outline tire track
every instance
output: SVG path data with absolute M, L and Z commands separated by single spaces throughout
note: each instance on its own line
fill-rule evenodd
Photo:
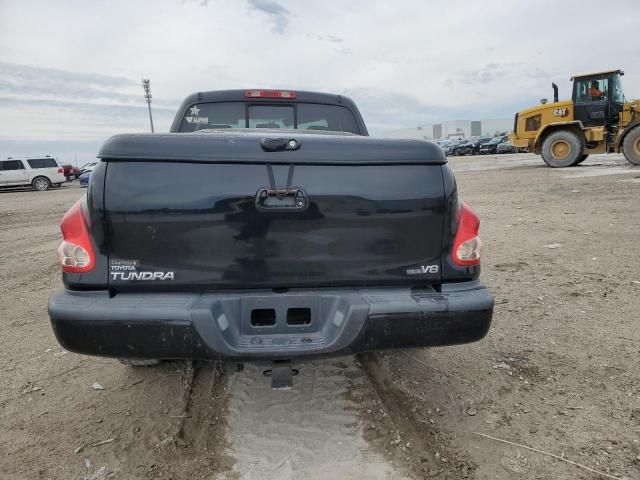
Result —
M 394 442 L 400 451 L 396 451 L 396 456 L 401 457 L 413 472 L 421 478 L 438 477 L 443 474 L 443 478 L 471 478 L 476 467 L 467 459 L 465 454 L 458 451 L 446 441 L 446 436 L 435 427 L 416 414 L 416 404 L 402 391 L 395 386 L 392 377 L 387 369 L 383 368 L 380 356 L 376 353 L 365 353 L 357 357 L 368 377 L 374 390 L 384 406 L 397 431 L 397 437 Z
M 228 444 L 226 454 L 236 459 L 231 473 L 245 480 L 294 479 L 304 478 L 309 480 L 330 479 L 407 479 L 412 477 L 401 464 L 395 462 L 373 447 L 365 438 L 373 424 L 359 414 L 362 408 L 374 410 L 376 403 L 367 378 L 353 357 L 343 359 L 316 361 L 299 365 L 300 373 L 295 377 L 293 389 L 287 390 L 272 390 L 268 379 L 256 365 L 246 365 L 245 371 L 233 374 L 229 383 L 228 423 L 227 434 Z M 378 426 L 384 438 L 393 427 L 386 417 Z
M 217 478 L 229 478 L 224 475 L 230 470 L 232 461 L 222 453 L 226 446 L 225 434 L 226 424 L 225 419 L 227 407 L 227 379 L 213 362 L 198 362 L 193 362 L 192 375 L 186 394 L 185 406 L 180 426 L 176 438 L 176 443 L 186 448 L 190 455 L 203 459 L 211 459 L 209 464 L 205 461 L 200 472 L 191 471 L 182 478 L 192 478 L 195 473 L 210 473 L 215 472 Z

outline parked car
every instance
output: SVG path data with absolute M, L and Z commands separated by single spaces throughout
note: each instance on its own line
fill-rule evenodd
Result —
M 502 143 L 508 140 L 508 136 L 504 135 L 505 136 L 500 136 L 492 138 L 489 142 L 482 144 L 479 149 L 479 154 L 493 154 L 497 153 L 497 147 Z
M 87 173 L 85 172 L 90 172 L 94 169 L 98 162 L 89 162 L 80 167 L 80 174 Z
M 10 158 L 0 161 L 0 187 L 33 186 L 36 190 L 41 191 L 47 190 L 53 186 L 58 187 L 67 180 L 64 174 L 64 169 L 54 157 L 32 157 Z
M 64 170 L 64 174 L 68 182 L 69 181 L 74 179 L 78 179 L 81 174 L 80 168 L 79 168 L 70 164 L 63 164 L 62 166 Z
M 481 138 L 468 140 L 464 142 L 457 145 L 451 149 L 451 155 L 474 155 L 478 153 L 481 145 L 487 143 L 492 139 L 489 137 L 485 137 Z
M 516 147 L 507 140 L 507 141 L 500 143 L 497 147 L 497 154 L 512 153 L 522 153 L 527 152 L 527 148 L 520 148 Z
M 62 164 L 63 169 L 63 173 L 66 178 L 67 181 L 70 181 L 72 179 L 73 175 L 73 169 L 72 165 L 68 164 Z
M 449 140 L 441 140 L 436 142 L 443 150 L 444 152 L 450 146 L 452 142 Z
M 461 142 L 454 146 L 450 150 L 450 155 L 455 156 L 465 155 L 472 154 L 474 150 L 475 146 L 474 141 L 468 139 Z
M 454 140 L 449 140 L 446 146 L 442 147 L 445 154 L 447 156 L 451 155 L 454 148 L 459 145 L 466 142 L 468 140 L 464 139 L 458 139 Z
M 88 185 L 91 174 L 91 170 L 80 175 L 79 179 L 79 183 L 81 187 L 87 187 Z
M 454 176 L 441 149 L 429 141 L 371 138 L 355 104 L 343 95 L 267 90 L 200 92 L 188 97 L 179 109 L 170 134 L 116 135 L 103 144 L 86 195 L 67 212 L 60 225 L 64 238 L 58 250 L 65 288 L 51 295 L 49 313 L 55 334 L 66 350 L 87 354 L 120 358 L 129 365 L 157 363 L 161 359 L 200 358 L 233 361 L 274 361 L 271 379 L 291 379 L 292 369 L 281 361 L 341 355 L 380 349 L 459 344 L 482 339 L 490 327 L 494 303 L 491 293 L 479 282 L 481 246 L 478 217 L 460 197 Z M 214 125 L 197 135 L 182 133 L 194 131 L 200 125 Z
M 476 148 L 474 154 L 479 154 L 479 151 L 481 147 L 485 144 L 489 142 L 494 138 L 492 137 L 482 137 L 477 139 L 476 140 Z

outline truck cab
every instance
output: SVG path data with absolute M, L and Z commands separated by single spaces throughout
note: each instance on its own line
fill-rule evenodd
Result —
M 585 127 L 610 126 L 618 123 L 619 115 L 623 108 L 624 102 L 624 97 L 621 80 L 623 73 L 620 69 L 615 71 L 603 72 L 572 77 L 573 87 L 572 99 L 574 108 L 573 118 Z

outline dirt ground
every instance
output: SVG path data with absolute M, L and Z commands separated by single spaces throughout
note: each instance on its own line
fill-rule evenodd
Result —
M 99 479 L 114 478 L 235 479 L 352 478 L 585 479 L 608 478 L 543 454 L 500 442 L 480 434 L 538 449 L 617 478 L 640 479 L 640 295 L 639 216 L 640 169 L 628 166 L 619 155 L 597 156 L 572 169 L 551 170 L 533 154 L 451 159 L 463 197 L 481 215 L 484 245 L 483 279 L 496 296 L 495 319 L 489 334 L 482 342 L 454 347 L 397 351 L 304 364 L 291 392 L 273 392 L 259 366 L 247 366 L 244 372 L 222 375 L 208 363 L 173 362 L 146 369 L 127 368 L 114 360 L 82 356 L 64 351 L 54 338 L 46 312 L 47 298 L 61 283 L 54 253 L 59 241 L 58 220 L 83 191 L 74 184 L 44 193 L 25 190 L 0 192 L 0 479 Z

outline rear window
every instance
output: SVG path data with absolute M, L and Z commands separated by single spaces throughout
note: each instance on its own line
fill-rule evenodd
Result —
M 353 114 L 346 108 L 338 106 L 315 104 L 299 104 L 298 107 L 297 129 L 339 131 L 355 133 L 359 133 L 355 121 Z
M 349 109 L 336 105 L 302 103 L 271 105 L 266 104 L 254 105 L 248 105 L 244 102 L 217 102 L 196 104 L 188 108 L 186 112 L 180 127 L 180 132 L 191 132 L 204 129 L 249 128 L 320 130 L 355 133 L 360 134 L 358 127 L 353 114 Z
M 43 158 L 41 159 L 31 159 L 27 160 L 27 161 L 31 168 L 35 169 L 40 168 L 47 168 L 58 167 L 56 160 L 52 158 Z
M 273 129 L 284 128 L 288 129 L 295 128 L 294 115 L 294 109 L 293 105 L 280 105 L 276 106 L 262 105 L 256 105 L 248 107 L 249 128 L 269 128 Z
M 246 128 L 246 114 L 244 102 L 221 102 L 219 103 L 207 103 L 195 105 L 188 108 L 183 120 L 180 131 L 187 132 L 203 129 L 236 128 Z

